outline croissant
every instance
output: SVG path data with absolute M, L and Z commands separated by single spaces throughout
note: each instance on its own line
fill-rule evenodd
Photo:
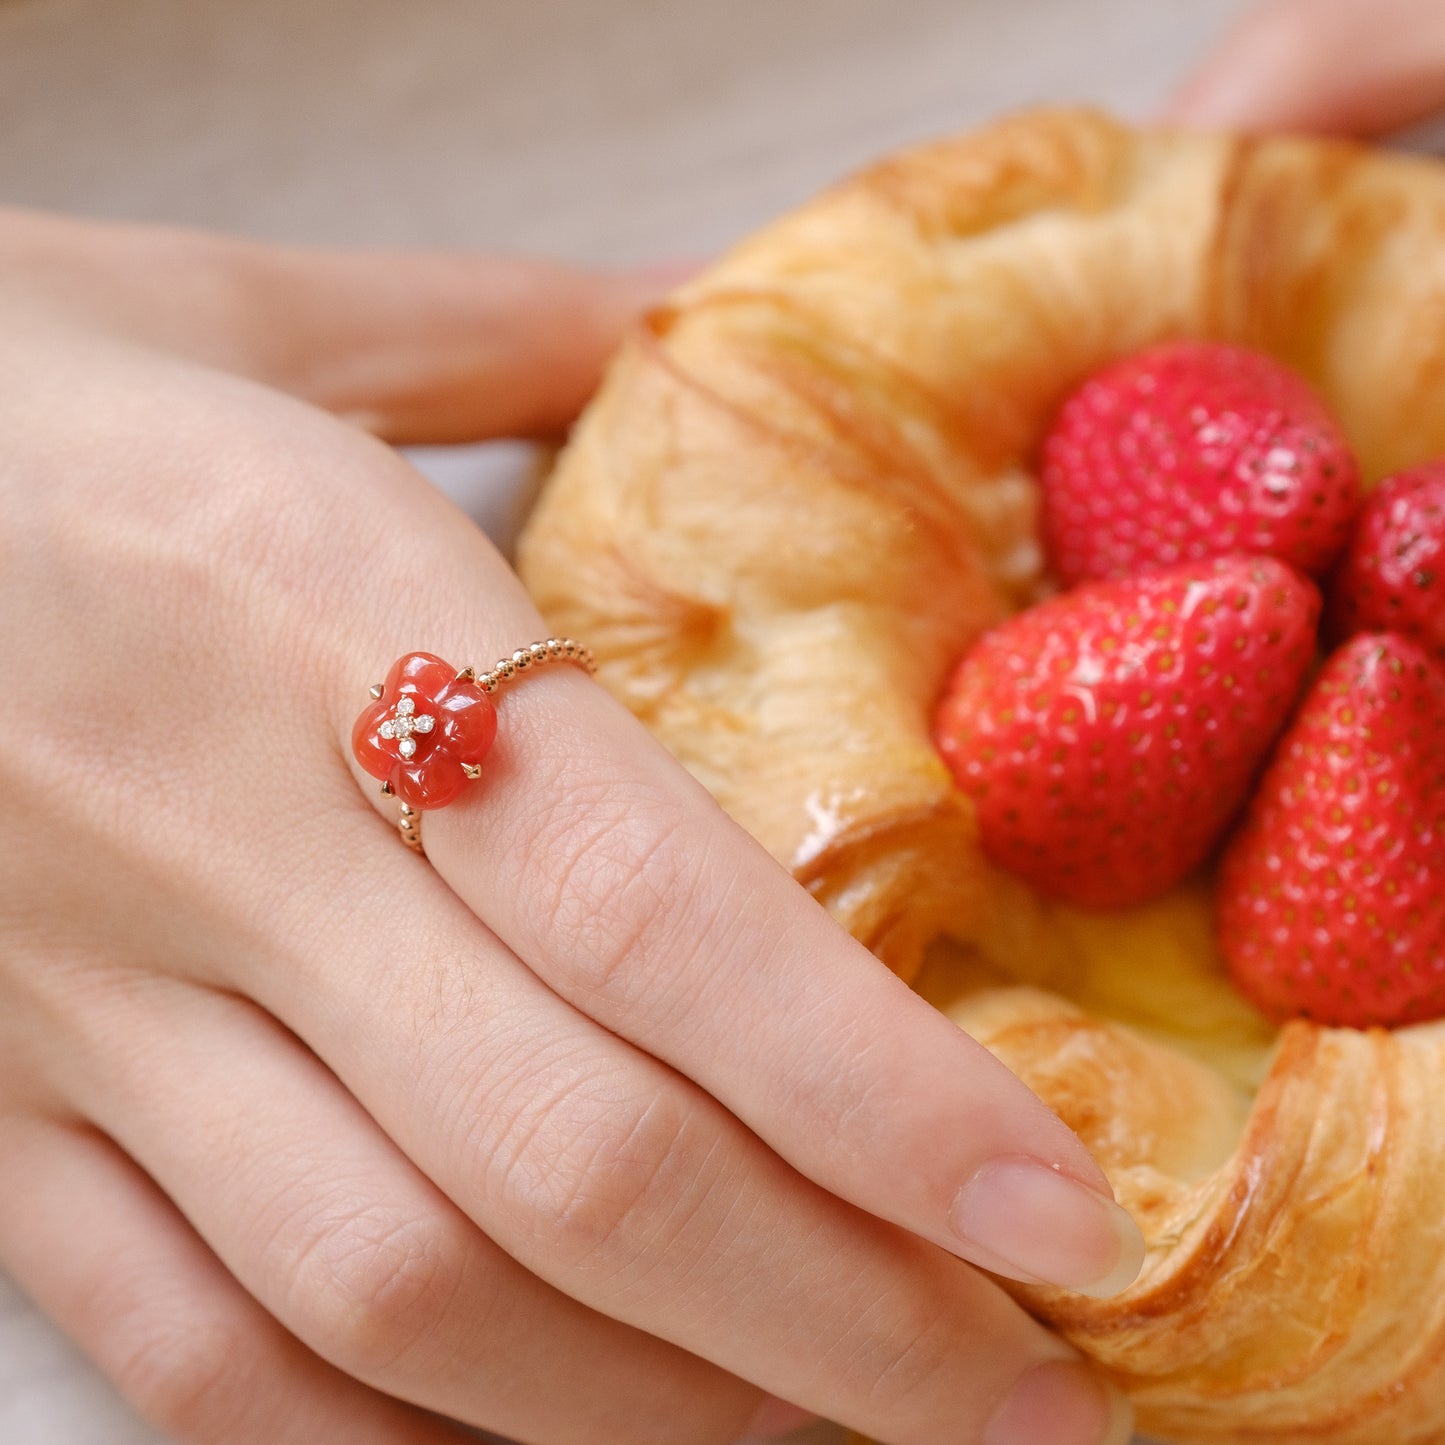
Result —
M 1445 1440 L 1445 1138 L 1433 1105 L 1445 1078 L 1445 1024 L 1383 1033 L 1264 1023 L 1223 981 L 1211 944 L 1208 877 L 1119 920 L 1072 913 L 990 869 L 977 844 L 971 811 L 930 744 L 930 713 L 951 663 L 988 627 L 1044 588 L 1030 460 L 1060 399 L 1100 365 L 1170 336 L 1217 337 L 1270 352 L 1310 378 L 1339 416 L 1370 479 L 1445 451 L 1445 167 L 1343 144 L 1132 130 L 1097 114 L 1047 110 L 887 158 L 750 239 L 649 318 L 625 346 L 549 480 L 519 550 L 523 575 L 554 628 L 591 641 L 605 682 L 851 932 L 1003 1060 L 1079 1132 L 1146 1233 L 1150 1252 L 1138 1282 L 1110 1301 L 1012 1285 L 1026 1306 L 1092 1358 L 1133 1398 L 1142 1430 L 1179 1445 L 1407 1445 Z

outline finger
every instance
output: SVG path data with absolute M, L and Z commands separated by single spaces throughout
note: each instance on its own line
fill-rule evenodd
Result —
M 496 1241 L 528 1268 L 593 1308 L 681 1345 L 770 1392 L 903 1445 L 982 1439 L 986 1422 L 1044 1366 L 1073 1359 L 1068 1349 L 1033 1322 L 994 1284 L 963 1263 L 835 1198 L 790 1170 L 711 1097 L 569 1007 L 477 924 L 434 874 L 376 826 L 348 844 L 349 882 L 320 933 L 303 906 L 280 901 L 276 922 L 286 937 L 311 938 L 303 956 L 249 960 L 240 984 L 303 1037 L 425 1172 Z M 1055 1445 L 1095 1445 L 1115 1409 L 1101 1386 L 1079 1370 L 1068 1405 L 1052 1406 Z
M 1249 9 L 1167 105 L 1164 118 L 1183 124 L 1255 132 L 1294 130 L 1368 137 L 1397 131 L 1445 109 L 1445 8 L 1430 0 L 1267 0 Z
M 200 232 L 79 221 L 21 211 L 0 211 L 0 272 L 9 287 L 130 339 L 263 382 L 356 421 L 395 444 L 556 434 L 566 427 L 596 386 L 602 367 L 631 323 L 681 277 L 681 268 L 615 273 L 582 270 L 549 262 L 454 252 L 348 251 L 268 246 Z
M 1101 1294 L 1115 1293 L 1135 1277 L 1144 1242 L 1078 1138 L 998 1061 L 915 995 L 837 925 L 624 710 L 576 668 L 558 665 L 528 674 L 498 694 L 499 731 L 481 782 L 454 805 L 425 816 L 426 848 L 436 870 L 479 917 L 554 990 L 586 1015 L 697 1082 L 800 1171 L 829 1190 L 993 1271 Z M 378 598 L 409 593 L 407 632 L 433 617 L 434 650 L 483 667 L 546 631 L 516 579 L 476 534 L 438 528 L 415 506 L 411 509 L 411 543 L 431 559 L 422 596 L 413 577 L 375 580 Z M 348 755 L 361 678 L 377 666 L 355 662 L 356 690 L 336 700 L 334 726 Z M 367 603 L 360 635 L 400 641 L 397 614 Z M 353 774 L 383 812 L 388 806 L 353 760 Z
M 760 1406 L 759 1392 L 672 1346 L 605 1318 L 539 1281 L 489 1241 L 394 1148 L 327 1070 L 272 1022 L 246 1003 L 170 979 L 128 983 L 66 1053 L 76 1066 L 61 1082 L 176 1203 L 235 1278 L 299 1339 L 348 1375 L 398 1397 L 520 1439 L 543 1439 L 556 1445 L 676 1445 L 680 1441 L 721 1442 L 736 1437 Z
M 24 1186 L 0 1190 L 0 1262 L 97 1364 L 138 1412 L 169 1436 L 199 1445 L 312 1445 L 319 1440 L 345 1440 L 356 1445 L 461 1445 L 461 1433 L 344 1376 L 302 1347 L 244 1293 L 148 1180 L 108 1141 L 81 1127 L 12 1116 L 0 1117 L 0 1175 Z
M 995 1271 L 1104 1295 L 1132 1281 L 1144 1256 L 1142 1238 L 1077 1138 L 993 1057 L 918 998 L 842 931 L 624 712 L 574 669 L 555 668 L 517 683 L 500 696 L 501 731 L 477 794 L 425 818 L 426 847 L 434 866 L 476 913 L 557 992 L 588 1016 L 695 1080 L 808 1177 L 868 1210 Z M 535 636 L 539 622 L 517 606 L 512 637 Z M 483 632 L 496 636 L 498 604 Z

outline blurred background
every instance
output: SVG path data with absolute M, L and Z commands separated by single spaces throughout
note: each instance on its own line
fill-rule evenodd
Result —
M 1240 6 L 1230 0 L 504 0 L 0 0 L 0 200 L 118 217 L 188 221 L 273 238 L 332 242 L 500 247 L 605 263 L 704 255 L 877 152 L 1036 101 L 1092 100 L 1131 116 L 1145 116 Z
M 122 218 L 192 223 L 286 241 L 497 248 L 605 264 L 702 259 L 845 171 L 888 149 L 1036 102 L 1092 101 L 1129 117 L 1146 118 L 1241 7 L 1238 0 L 455 0 L 0 0 L 0 202 Z M 0 1440 L 7 1445 L 154 1445 L 158 1443 L 0 1275 Z M 520 456 L 506 447 L 419 455 L 427 470 L 490 522 L 505 512 L 497 501 Z

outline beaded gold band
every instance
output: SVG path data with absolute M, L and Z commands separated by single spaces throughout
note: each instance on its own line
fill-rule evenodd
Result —
M 495 736 L 497 721 L 492 696 L 499 688 L 526 672 L 551 663 L 569 663 L 594 674 L 596 666 L 591 649 L 573 639 L 553 637 L 518 649 L 481 674 L 469 665 L 457 670 L 432 653 L 407 653 L 392 666 L 385 681 L 370 688 L 373 703 L 359 715 L 352 732 L 353 753 L 364 770 L 381 781 L 382 794 L 401 800 L 397 829 L 404 843 L 416 853 L 424 853 L 420 832 L 421 812 L 454 802 L 467 784 L 481 777 L 483 759 Z
M 470 666 L 462 668 L 454 677 L 457 682 L 473 681 L 488 695 L 529 668 L 555 662 L 567 662 L 581 667 L 592 675 L 596 670 L 596 663 L 591 649 L 571 638 L 549 638 L 517 650 L 497 663 L 488 671 L 479 674 Z M 380 698 L 381 693 L 373 692 L 373 696 Z
M 406 846 L 417 853 L 425 855 L 420 836 L 421 812 L 405 802 L 401 802 L 397 825 L 399 835 Z M 382 788 L 385 795 L 390 795 L 389 785 L 383 783 Z

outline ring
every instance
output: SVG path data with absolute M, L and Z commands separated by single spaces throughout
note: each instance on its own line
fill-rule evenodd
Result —
M 595 673 L 595 660 L 590 649 L 570 638 L 549 638 L 516 651 L 481 674 L 469 666 L 457 669 L 431 653 L 414 652 L 403 655 L 390 669 L 384 682 L 371 686 L 372 703 L 361 712 L 352 730 L 352 752 L 363 770 L 381 781 L 381 793 L 400 799 L 398 830 L 406 845 L 421 854 L 420 812 L 449 805 L 481 772 L 481 764 L 495 737 L 498 717 L 490 694 L 530 669 L 554 662 L 570 663 Z

